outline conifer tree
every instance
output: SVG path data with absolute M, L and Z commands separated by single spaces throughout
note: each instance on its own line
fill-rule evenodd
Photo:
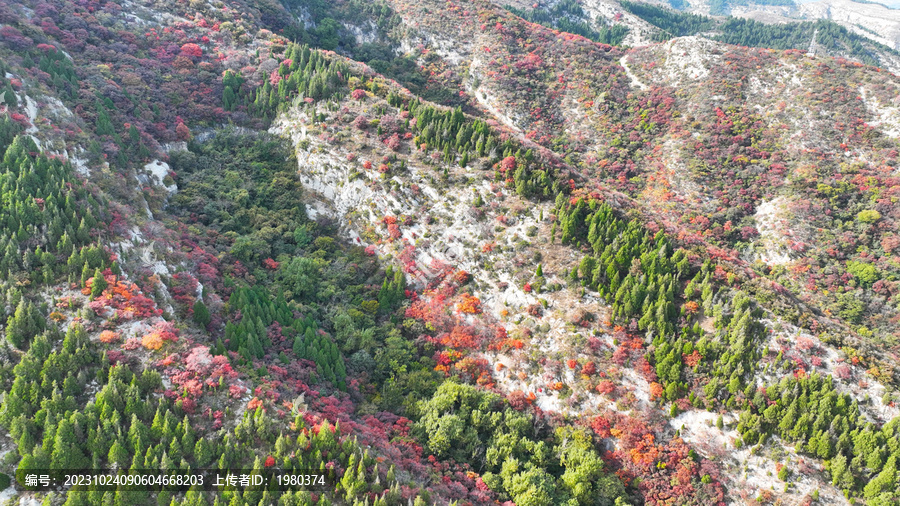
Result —
M 201 327 L 205 329 L 211 321 L 211 316 L 207 308 L 202 300 L 198 299 L 193 306 L 193 321 Z
M 108 284 L 101 272 L 99 268 L 96 268 L 93 275 L 93 279 L 91 289 L 91 298 L 94 299 L 100 296 L 103 292 L 108 286 Z

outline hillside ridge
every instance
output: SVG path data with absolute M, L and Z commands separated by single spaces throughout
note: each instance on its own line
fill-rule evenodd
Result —
M 900 415 L 900 259 L 899 78 L 882 68 L 809 50 L 760 48 L 775 38 L 742 21 L 643 14 L 611 0 L 543 4 L 460 0 L 163 2 L 25 1 L 0 7 L 0 319 L 0 449 L 0 476 L 51 468 L 319 470 L 331 480 L 316 490 L 38 491 L 11 482 L 1 497 L 52 504 L 592 504 L 891 504 L 897 501 Z M 750 44 L 729 45 L 712 32 L 730 22 Z M 807 24 L 817 41 L 833 29 Z

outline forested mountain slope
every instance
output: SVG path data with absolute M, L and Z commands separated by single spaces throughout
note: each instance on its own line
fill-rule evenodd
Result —
M 796 20 L 783 17 L 755 16 L 751 13 L 725 16 L 711 6 L 684 12 L 685 6 L 674 8 L 664 4 L 624 0 L 582 1 L 568 0 L 549 5 L 536 4 L 524 6 L 508 5 L 507 9 L 527 20 L 552 28 L 584 36 L 598 42 L 635 47 L 668 40 L 675 37 L 697 35 L 716 41 L 745 46 L 778 49 L 797 49 L 821 56 L 841 57 L 895 71 L 900 67 L 900 54 L 896 50 L 896 43 L 866 26 L 880 24 L 867 20 L 863 23 L 837 23 L 829 15 L 796 16 Z M 792 9 L 792 6 L 756 6 L 779 10 Z M 890 23 L 891 14 L 884 22 Z M 698 14 L 720 14 L 716 16 Z
M 898 268 L 898 78 L 876 67 L 796 51 L 736 46 L 697 37 L 679 37 L 633 49 L 615 47 L 648 26 L 579 25 L 575 3 L 560 4 L 549 19 L 518 3 L 512 11 L 486 1 L 285 2 L 77 2 L 54 0 L 0 5 L 0 142 L 2 327 L 2 472 L 52 468 L 320 470 L 332 479 L 324 488 L 293 491 L 29 491 L 17 484 L 1 493 L 47 504 L 555 504 L 896 503 L 898 486 Z M 583 13 L 603 10 L 598 3 L 584 2 Z
M 688 1 L 667 2 L 661 5 L 668 5 L 678 10 L 705 15 L 726 15 L 754 20 L 766 23 L 779 24 L 804 21 L 829 20 L 856 34 L 896 49 L 900 43 L 900 11 L 890 2 L 876 2 L 864 0 L 820 0 L 804 2 L 797 2 L 776 0 L 772 1 Z

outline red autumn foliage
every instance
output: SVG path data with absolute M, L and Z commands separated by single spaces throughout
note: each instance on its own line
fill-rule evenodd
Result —
M 388 225 L 388 230 L 389 240 L 392 241 L 396 240 L 400 238 L 402 234 L 399 227 L 396 223 L 392 223 Z
M 624 365 L 630 354 L 629 349 L 625 346 L 620 345 L 614 352 L 612 356 L 612 361 L 617 365 Z
M 442 334 L 438 340 L 441 345 L 459 350 L 462 349 L 475 349 L 477 345 L 478 341 L 472 327 L 456 326 L 452 328 L 451 332 Z
M 471 277 L 469 273 L 463 270 L 459 270 L 454 274 L 453 279 L 457 284 L 462 285 L 469 281 Z
M 398 151 L 401 146 L 401 141 L 399 135 L 395 133 L 385 139 L 384 143 L 387 147 L 393 151 Z
M 192 43 L 188 43 L 181 46 L 181 53 L 182 55 L 194 58 L 199 58 L 203 56 L 203 52 L 199 45 Z
M 684 354 L 682 355 L 684 363 L 689 367 L 694 368 L 702 359 L 702 357 L 698 351 L 694 350 L 691 354 Z
M 616 389 L 615 384 L 611 381 L 605 380 L 600 382 L 596 388 L 597 392 L 604 395 L 609 395 L 614 393 Z
M 599 437 L 603 438 L 607 438 L 611 436 L 610 431 L 611 424 L 609 420 L 602 416 L 595 416 L 591 422 L 591 428 Z
M 699 304 L 695 301 L 688 301 L 682 306 L 686 314 L 692 315 L 696 314 L 699 310 Z
M 582 367 L 581 374 L 585 376 L 593 376 L 597 371 L 596 365 L 594 361 L 589 361 Z
M 847 379 L 851 376 L 851 372 L 850 367 L 845 364 L 839 364 L 834 368 L 833 375 L 835 378 L 842 379 Z
M 541 317 L 543 314 L 543 309 L 542 304 L 536 303 L 530 305 L 526 307 L 526 312 L 530 315 L 536 317 Z
M 178 140 L 182 141 L 186 141 L 190 140 L 191 136 L 190 130 L 188 128 L 184 123 L 177 123 L 175 130 Z
M 458 311 L 462 313 L 469 314 L 479 314 L 482 312 L 480 300 L 476 297 L 469 294 L 463 294 L 461 302 L 457 306 Z

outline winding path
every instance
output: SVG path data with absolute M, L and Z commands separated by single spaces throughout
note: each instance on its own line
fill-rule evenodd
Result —
M 620 64 L 623 68 L 626 75 L 630 80 L 630 85 L 638 87 L 641 91 L 645 91 L 650 88 L 640 81 L 635 74 L 633 74 L 628 66 L 627 61 L 628 55 L 624 55 L 620 60 Z

